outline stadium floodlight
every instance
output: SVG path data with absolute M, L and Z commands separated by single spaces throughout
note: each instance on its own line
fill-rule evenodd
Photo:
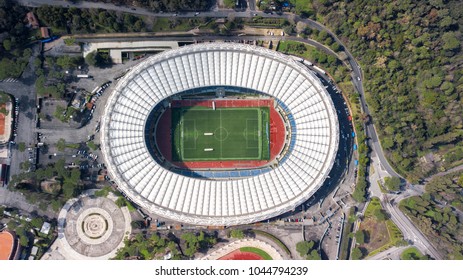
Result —
M 339 129 L 336 112 L 330 96 L 317 77 L 292 58 L 280 53 L 250 45 L 222 43 L 192 45 L 164 52 L 151 57 L 138 64 L 119 81 L 108 100 L 101 125 L 101 148 L 110 176 L 124 194 L 136 204 L 155 214 L 184 223 L 203 225 L 230 225 L 250 223 L 267 219 L 290 211 L 308 199 L 322 186 L 334 163 L 338 146 Z M 150 146 L 152 134 L 151 128 L 157 124 L 150 118 L 159 106 L 174 107 L 175 101 L 171 96 L 182 96 L 217 88 L 259 93 L 272 97 L 287 123 L 288 130 L 284 136 L 287 140 L 283 155 L 277 158 L 278 165 L 262 169 L 236 170 L 215 172 L 209 171 L 174 170 L 163 163 Z M 213 137 L 226 137 L 228 132 L 214 132 Z M 189 133 L 181 131 L 182 142 L 188 141 Z M 220 113 L 220 108 L 215 104 L 216 110 L 210 112 Z M 182 149 L 171 149 L 179 153 Z

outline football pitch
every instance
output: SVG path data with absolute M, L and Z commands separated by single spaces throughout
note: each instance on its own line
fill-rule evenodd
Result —
M 270 156 L 269 108 L 263 107 L 229 108 L 219 108 L 215 109 L 204 107 L 183 107 L 179 108 L 172 108 L 172 157 L 173 161 L 210 161 L 233 160 L 268 160 Z

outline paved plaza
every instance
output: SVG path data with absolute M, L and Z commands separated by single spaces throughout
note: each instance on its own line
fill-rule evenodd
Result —
M 111 193 L 106 197 L 94 197 L 94 189 L 86 192 L 78 198 L 72 199 L 68 201 L 61 211 L 58 218 L 58 238 L 47 253 L 44 255 L 43 259 L 72 259 L 76 260 L 95 259 L 108 259 L 114 257 L 118 249 L 123 246 L 123 240 L 131 233 L 130 216 L 127 207 L 119 208 L 115 203 L 116 197 Z

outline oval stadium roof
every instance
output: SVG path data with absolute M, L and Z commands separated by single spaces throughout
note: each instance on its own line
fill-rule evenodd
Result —
M 250 223 L 270 218 L 291 210 L 312 196 L 322 185 L 334 163 L 338 146 L 338 121 L 332 100 L 320 81 L 314 74 L 286 55 L 262 48 L 243 44 L 212 43 L 192 45 L 169 51 L 153 56 L 137 65 L 119 82 L 108 100 L 102 122 L 102 150 L 110 174 L 120 189 L 137 204 L 155 214 L 185 223 L 204 225 L 230 225 Z M 291 135 L 290 154 L 272 171 L 255 176 L 223 180 L 215 180 L 187 177 L 167 170 L 155 161 L 146 146 L 145 135 L 146 120 L 154 107 L 165 98 L 190 89 L 211 86 L 236 86 L 273 95 L 286 112 L 290 112 Z

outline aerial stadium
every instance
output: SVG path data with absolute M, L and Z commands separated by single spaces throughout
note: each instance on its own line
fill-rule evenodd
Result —
M 188 224 L 225 226 L 251 223 L 271 218 L 292 210 L 312 196 L 323 184 L 335 161 L 339 140 L 339 125 L 332 100 L 316 75 L 291 57 L 266 49 L 249 45 L 226 43 L 210 43 L 193 45 L 167 51 L 149 58 L 139 64 L 120 80 L 108 100 L 102 120 L 101 144 L 108 171 L 120 190 L 135 203 L 154 214 Z

